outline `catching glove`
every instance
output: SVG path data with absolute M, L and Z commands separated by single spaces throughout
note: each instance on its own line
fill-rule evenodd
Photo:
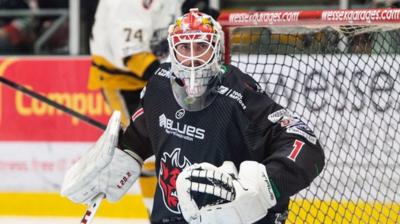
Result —
M 216 167 L 208 163 L 195 164 L 183 170 L 179 175 L 177 179 L 176 185 L 180 208 L 185 220 L 190 223 L 253 223 L 267 215 L 268 209 L 272 207 L 276 204 L 276 199 L 274 194 L 264 165 L 254 161 L 245 161 L 241 163 L 239 175 L 232 161 L 227 161 L 220 167 Z

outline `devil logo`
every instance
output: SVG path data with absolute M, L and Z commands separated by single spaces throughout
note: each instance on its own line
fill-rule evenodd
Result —
M 169 210 L 174 213 L 179 214 L 181 213 L 178 204 L 178 200 L 176 190 L 176 180 L 181 171 L 185 168 L 191 165 L 190 161 L 185 157 L 183 157 L 183 161 L 184 162 L 180 163 L 180 154 L 181 148 L 176 148 L 170 155 L 166 152 L 163 153 L 163 157 L 160 162 L 159 179 L 159 185 L 162 191 L 164 203 Z

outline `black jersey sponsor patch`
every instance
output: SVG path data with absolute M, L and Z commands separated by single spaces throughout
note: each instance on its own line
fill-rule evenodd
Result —
M 171 77 L 171 71 L 167 70 L 163 68 L 158 68 L 155 73 L 157 75 L 162 77 L 169 78 Z
M 237 102 L 243 109 L 244 111 L 246 108 L 246 106 L 243 101 L 243 95 L 239 92 L 237 91 L 222 85 L 218 87 L 217 91 L 219 94 L 227 96 L 231 98 Z

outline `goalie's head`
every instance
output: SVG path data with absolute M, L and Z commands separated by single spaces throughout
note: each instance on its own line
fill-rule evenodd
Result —
M 206 91 L 208 86 L 213 78 L 219 74 L 221 69 L 223 49 L 223 33 L 220 25 L 210 16 L 200 12 L 196 9 L 191 9 L 190 12 L 178 18 L 174 24 L 170 26 L 168 39 L 170 50 L 172 72 L 180 79 L 180 85 L 185 91 L 186 97 L 193 99 L 202 96 Z

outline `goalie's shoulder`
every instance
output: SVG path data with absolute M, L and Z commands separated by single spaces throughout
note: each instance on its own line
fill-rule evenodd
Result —
M 249 104 L 249 98 L 254 98 L 253 95 L 258 95 L 262 97 L 266 97 L 263 91 L 257 82 L 250 76 L 244 73 L 236 67 L 231 65 L 222 65 L 223 74 L 221 78 L 222 82 L 217 89 L 218 94 L 225 96 L 234 101 L 238 105 L 239 105 L 242 110 L 247 110 L 250 105 Z
M 159 65 L 158 66 L 155 70 L 153 75 L 149 78 L 147 85 L 148 86 L 157 85 L 158 83 L 169 82 L 170 77 L 171 79 L 172 73 L 170 70 L 171 64 L 169 63 L 163 63 Z
M 162 63 L 157 69 L 155 72 L 154 77 L 157 79 L 170 79 L 172 75 L 171 69 L 171 64 L 169 63 Z
M 238 91 L 243 93 L 246 90 L 254 91 L 255 92 L 264 93 L 264 92 L 259 84 L 249 75 L 241 71 L 238 67 L 231 65 L 223 65 L 222 70 L 223 68 L 224 74 L 223 79 L 223 83 L 228 86 Z
M 164 90 L 168 89 L 170 84 L 170 77 L 172 76 L 172 72 L 170 70 L 170 63 L 162 63 L 164 64 L 160 64 L 148 81 L 145 87 L 142 91 L 140 97 L 142 100 L 148 92 L 160 93 Z

